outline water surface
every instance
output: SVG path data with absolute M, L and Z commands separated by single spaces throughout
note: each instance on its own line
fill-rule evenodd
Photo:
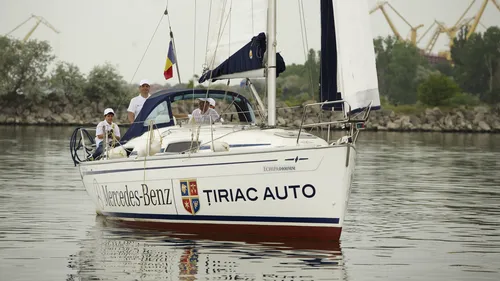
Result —
M 68 145 L 72 127 L 0 127 L 0 280 L 385 280 L 500 280 L 500 160 L 500 135 L 421 133 L 377 133 L 363 132 L 358 143 L 359 157 L 345 226 L 340 243 L 319 243 L 301 241 L 260 243 L 243 239 L 228 241 L 117 227 L 96 216 L 93 205 L 83 188 L 79 175 L 70 158 Z

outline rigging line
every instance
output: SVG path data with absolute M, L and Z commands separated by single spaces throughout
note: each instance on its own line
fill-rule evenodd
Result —
M 197 16 L 197 2 L 198 1 L 194 0 L 194 20 L 193 39 L 193 78 L 192 76 L 193 86 L 192 91 L 193 95 L 193 99 L 194 101 L 195 83 L 197 82 L 195 78 L 196 68 L 196 45 L 197 47 L 196 40 L 196 36 L 197 20 L 196 22 Z
M 148 50 L 157 31 L 163 19 L 164 15 L 165 14 L 162 14 L 154 32 L 153 33 L 147 46 L 145 51 L 144 52 L 138 65 L 129 83 L 130 84 L 131 84 L 137 73 L 141 65 Z
M 208 49 L 209 36 L 210 32 L 211 19 L 212 3 L 213 1 L 211 0 L 209 6 L 209 12 L 208 25 L 206 41 L 205 54 L 205 62 L 207 61 Z
M 307 58 L 307 53 L 309 49 L 308 45 L 307 34 L 305 34 L 305 25 L 306 27 L 305 20 L 304 9 L 302 0 L 298 0 L 299 8 L 300 23 L 301 29 L 301 37 L 303 46 L 305 61 L 304 65 L 306 64 L 308 57 Z M 311 90 L 311 96 L 314 97 L 314 87 L 312 73 L 312 69 L 308 68 L 306 68 L 308 73 L 310 82 Z
M 252 35 L 256 34 L 255 33 L 254 24 L 254 0 L 251 0 L 251 4 L 252 18 Z
M 227 1 L 224 1 L 223 8 L 222 6 L 221 13 L 221 21 L 219 27 L 216 45 L 214 51 L 214 53 L 212 59 L 210 63 L 210 67 L 209 67 L 210 73 L 209 84 L 207 88 L 207 95 L 209 90 L 212 83 L 212 77 L 213 73 L 210 69 L 213 68 L 215 61 L 218 47 L 220 42 L 222 38 L 223 31 L 229 19 L 229 16 L 224 19 L 224 15 L 225 15 Z M 231 3 L 228 14 L 229 15 L 232 13 L 232 5 Z

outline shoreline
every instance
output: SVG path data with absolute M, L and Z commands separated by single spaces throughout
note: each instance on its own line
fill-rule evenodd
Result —
M 375 132 L 379 131 L 386 132 L 431 132 L 454 133 L 500 133 L 500 104 L 492 106 L 461 107 L 443 110 L 437 107 L 433 108 L 420 109 L 417 113 L 407 114 L 385 109 L 371 112 L 369 119 L 364 130 Z M 62 110 L 57 110 L 53 113 L 49 108 L 43 108 L 28 111 L 8 109 L 0 114 L 0 126 L 15 126 L 80 127 L 95 127 L 102 119 L 98 117 L 87 108 L 79 112 L 75 107 L 70 106 Z M 298 129 L 301 123 L 302 109 L 296 110 L 282 108 L 277 110 L 277 126 L 289 129 Z M 334 120 L 335 112 L 324 112 L 319 109 L 310 109 L 304 124 L 309 124 Z M 126 119 L 126 110 L 116 110 L 115 122 L 122 128 L 128 128 L 130 125 Z M 333 124 L 331 130 L 338 131 L 342 130 L 339 124 Z
M 482 130 L 438 130 L 414 129 L 412 130 L 376 128 L 366 128 L 361 131 L 372 132 L 383 132 L 412 133 L 439 133 L 448 134 L 452 133 L 463 134 L 500 134 L 500 130 L 492 130 L 488 131 Z M 0 123 L 0 127 L 74 127 L 95 128 L 96 124 L 39 124 L 17 123 Z M 344 130 L 343 129 L 337 128 L 331 128 L 331 131 L 339 132 Z M 129 125 L 119 125 L 120 129 L 124 128 L 128 129 Z M 292 127 L 280 127 L 292 130 L 293 129 L 299 129 Z M 308 131 L 311 132 L 317 131 L 315 129 Z M 323 130 L 327 130 L 324 127 Z

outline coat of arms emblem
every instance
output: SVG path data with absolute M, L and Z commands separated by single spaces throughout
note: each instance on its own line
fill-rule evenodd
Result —
M 180 180 L 180 184 L 182 200 L 183 205 L 185 209 L 185 210 L 194 215 L 195 214 L 200 210 L 200 203 L 196 179 L 187 179 L 183 180 Z

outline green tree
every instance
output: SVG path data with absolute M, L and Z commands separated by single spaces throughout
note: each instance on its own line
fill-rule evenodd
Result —
M 56 66 L 51 75 L 49 82 L 50 88 L 53 94 L 57 97 L 61 97 L 65 96 L 76 103 L 82 102 L 84 97 L 84 90 L 86 86 L 86 80 L 84 76 L 76 65 L 70 63 L 64 62 L 59 62 Z
M 445 105 L 449 104 L 449 100 L 456 95 L 460 93 L 460 89 L 456 83 L 450 78 L 442 74 L 430 74 L 428 79 L 420 84 L 418 88 L 418 100 L 426 105 L 433 106 L 438 106 Z
M 320 60 L 321 52 L 310 49 L 306 60 L 304 64 L 292 64 L 286 66 L 286 71 L 279 76 L 277 80 L 277 88 L 278 96 L 283 100 L 294 98 L 296 98 L 300 95 L 301 97 L 308 96 L 308 99 L 313 99 L 319 93 L 319 82 Z
M 85 96 L 91 101 L 96 101 L 98 105 L 100 102 L 104 102 L 106 107 L 117 107 L 127 102 L 130 98 L 130 89 L 126 88 L 126 83 L 113 65 L 107 63 L 101 66 L 96 66 L 89 72 L 86 85 L 84 91 Z M 99 108 L 96 108 L 97 111 L 103 109 Z M 134 89 L 137 93 L 137 88 Z
M 319 87 L 320 65 L 320 60 L 319 56 L 320 55 L 316 56 L 316 52 L 314 49 L 310 49 L 308 53 L 308 56 L 304 66 L 307 73 L 308 83 L 309 87 L 308 91 L 312 91 L 311 96 L 315 95 L 319 91 Z
M 467 29 L 462 29 L 459 33 L 458 37 L 454 40 L 454 44 L 451 50 L 452 58 L 455 64 L 454 72 L 454 76 L 463 90 L 479 96 L 483 101 L 490 102 L 500 102 L 500 74 L 500 28 L 494 26 L 487 29 L 484 34 L 480 33 L 475 33 L 466 40 Z
M 47 42 L 32 40 L 25 42 L 20 41 L 1 36 L 0 39 L 0 94 L 3 100 L 7 102 L 16 103 L 28 98 L 33 100 L 40 97 L 45 78 L 48 65 L 50 64 L 54 57 L 51 53 L 51 47 Z
M 375 38 L 374 43 L 380 92 L 387 97 L 392 103 L 401 104 L 414 104 L 417 100 L 417 89 L 419 82 L 417 78 L 417 73 L 420 66 L 427 67 L 427 63 L 420 54 L 417 48 L 410 43 L 405 41 L 398 41 L 394 38 L 390 36 L 386 38 Z

